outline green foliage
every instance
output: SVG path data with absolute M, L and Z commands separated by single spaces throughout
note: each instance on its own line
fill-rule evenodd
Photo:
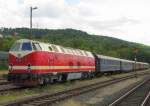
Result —
M 79 30 L 67 29 L 58 30 L 40 29 L 33 29 L 33 33 L 32 38 L 33 39 L 40 41 L 47 42 L 55 44 L 62 45 L 68 47 L 78 48 L 100 54 L 116 57 L 127 59 L 134 60 L 135 52 L 134 54 L 135 49 L 138 49 L 137 58 L 138 61 L 145 61 L 150 63 L 150 46 L 146 46 L 141 44 L 129 42 L 114 38 L 110 37 L 94 35 L 87 34 L 86 32 L 83 32 Z M 2 31 L 0 31 L 1 34 L 5 35 L 5 36 L 0 42 L 2 42 L 0 46 L 0 50 L 7 51 L 8 51 L 10 47 L 14 42 L 16 40 L 22 38 L 29 38 L 29 29 L 25 28 L 20 28 L 12 29 L 4 28 L 4 30 Z M 14 33 L 15 31 L 16 34 L 17 35 L 12 37 L 8 35 L 10 35 Z
M 9 68 L 6 66 L 0 66 L 0 70 L 7 70 Z
M 7 70 L 8 69 L 7 62 L 6 60 L 0 60 L 0 70 Z

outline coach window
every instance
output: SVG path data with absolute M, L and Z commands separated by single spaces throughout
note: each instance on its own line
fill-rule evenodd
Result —
M 31 43 L 29 42 L 24 42 L 22 45 L 22 49 L 20 50 L 27 51 L 31 51 L 32 50 Z

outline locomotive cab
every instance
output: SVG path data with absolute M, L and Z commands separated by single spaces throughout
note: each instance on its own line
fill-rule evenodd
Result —
M 14 81 L 22 81 L 28 79 L 28 80 L 32 78 L 35 75 L 31 75 L 32 71 L 32 65 L 33 65 L 37 64 L 34 62 L 36 62 L 34 57 L 36 52 L 36 51 L 40 51 L 41 49 L 41 48 L 38 42 L 30 41 L 32 40 L 20 39 L 22 40 L 18 40 L 11 48 L 9 52 L 9 60 L 8 58 L 9 68 L 8 81 L 10 81 L 14 83 L 16 82 Z

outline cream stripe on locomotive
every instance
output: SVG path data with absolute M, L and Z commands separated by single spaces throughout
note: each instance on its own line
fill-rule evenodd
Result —
M 83 68 L 95 68 L 95 66 L 31 66 L 30 69 L 33 70 L 42 70 L 55 69 L 70 69 Z M 27 66 L 11 66 L 13 67 L 9 66 L 9 69 L 18 70 L 26 70 L 30 68 Z
M 21 52 L 23 51 L 12 52 L 10 51 L 9 53 L 14 56 L 18 58 L 21 58 L 25 56 L 34 52 L 35 51 L 27 51 Z

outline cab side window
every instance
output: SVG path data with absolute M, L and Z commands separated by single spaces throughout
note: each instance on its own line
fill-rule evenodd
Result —
M 21 43 L 16 43 L 11 47 L 10 51 L 19 51 L 20 49 Z
M 40 47 L 39 43 L 32 43 L 33 49 L 36 50 L 40 50 L 38 51 L 42 50 L 41 45 Z

